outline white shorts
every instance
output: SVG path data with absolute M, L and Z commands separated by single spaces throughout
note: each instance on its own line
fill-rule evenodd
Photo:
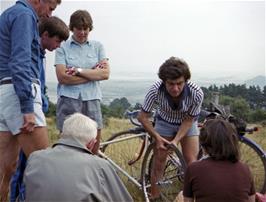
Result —
M 13 84 L 2 84 L 4 85 L 0 85 L 0 131 L 8 131 L 12 133 L 14 135 L 19 134 L 24 123 L 23 114 L 21 113 L 21 109 L 19 99 L 15 91 Z M 41 92 L 40 85 L 36 84 L 37 83 L 32 83 L 32 93 L 34 97 L 34 110 L 36 126 L 46 126 L 46 122 L 44 114 L 42 111 L 42 107 Z

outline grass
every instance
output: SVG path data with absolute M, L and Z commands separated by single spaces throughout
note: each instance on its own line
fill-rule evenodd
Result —
M 115 161 L 120 161 L 120 165 L 132 175 L 136 176 L 136 180 L 139 180 L 141 163 L 142 158 L 133 166 L 128 166 L 128 160 L 132 159 L 132 158 L 135 153 L 139 148 L 140 142 L 135 142 L 138 140 L 130 140 L 132 141 L 127 141 L 123 143 L 117 143 L 112 146 L 108 145 L 106 152 L 110 154 L 115 151 L 115 154 L 111 155 L 116 157 Z M 105 125 L 105 127 L 102 132 L 102 142 L 109 138 L 113 134 L 133 127 L 129 120 L 110 118 Z M 266 127 L 259 124 L 253 124 L 248 126 L 250 127 L 259 126 L 259 131 L 253 134 L 249 134 L 245 136 L 253 140 L 262 147 L 263 150 L 266 150 Z M 258 162 L 256 158 L 256 154 L 250 154 L 250 157 L 246 158 L 245 161 L 250 167 L 253 173 L 255 173 L 255 177 L 259 184 L 261 177 L 261 165 L 258 165 Z M 129 181 L 123 176 L 121 176 L 122 179 L 130 193 L 134 199 L 134 201 L 143 201 L 142 192 L 133 184 Z M 48 118 L 47 120 L 50 142 L 52 145 L 58 139 L 59 133 L 56 128 L 55 123 L 55 118 Z M 250 151 L 242 149 L 246 153 Z

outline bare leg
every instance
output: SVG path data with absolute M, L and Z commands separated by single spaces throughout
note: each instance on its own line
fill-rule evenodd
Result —
M 45 127 L 36 127 L 32 133 L 30 134 L 19 134 L 18 136 L 18 140 L 19 144 L 21 147 L 27 158 L 33 152 L 38 150 L 45 149 L 49 146 L 49 142 L 47 128 Z
M 198 160 L 197 159 L 197 157 L 199 150 L 199 136 L 186 136 L 181 140 L 182 152 L 186 162 L 188 165 L 194 161 Z
M 18 157 L 19 149 L 20 148 L 17 141 L 17 136 L 13 136 L 10 132 L 0 132 L 0 163 L 1 161 L 0 168 L 0 200 L 1 202 L 8 201 L 7 199 L 8 195 L 10 179 L 14 172 L 15 171 Z
M 153 159 L 151 171 L 151 199 L 158 198 L 160 195 L 160 190 L 158 185 L 156 185 L 157 182 L 161 179 L 162 179 L 166 163 L 167 156 L 169 152 L 170 151 L 162 150 L 158 150 L 154 145 L 153 152 Z M 170 141 L 174 138 L 163 137 L 166 139 Z
M 153 149 L 154 153 L 152 165 L 151 172 L 151 199 L 158 198 L 160 195 L 160 191 L 158 185 L 155 184 L 162 178 L 166 162 L 167 155 L 167 151 L 163 150 L 158 150 L 155 148 Z

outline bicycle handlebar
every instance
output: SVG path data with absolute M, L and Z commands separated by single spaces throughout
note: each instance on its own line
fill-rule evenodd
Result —
M 124 115 L 129 118 L 130 121 L 133 125 L 141 127 L 140 126 L 142 125 L 138 122 L 137 118 L 138 114 L 140 111 L 141 110 L 135 110 L 131 111 L 127 110 Z

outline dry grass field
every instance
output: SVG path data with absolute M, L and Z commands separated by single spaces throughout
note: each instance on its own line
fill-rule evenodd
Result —
M 139 142 L 135 142 L 138 140 L 133 140 L 125 143 L 117 144 L 115 146 L 111 146 L 105 151 L 109 153 L 114 152 L 116 153 L 115 158 L 116 161 L 120 161 L 123 166 L 123 168 L 127 170 L 131 175 L 136 176 L 137 181 L 140 175 L 141 159 L 137 163 L 132 166 L 128 166 L 128 160 L 132 159 L 132 155 L 138 151 L 139 146 Z M 110 118 L 105 125 L 102 134 L 102 142 L 109 138 L 112 134 L 134 127 L 129 121 L 129 120 Z M 266 126 L 262 126 L 261 124 L 250 124 L 249 127 L 257 126 L 259 129 L 259 131 L 252 134 L 245 135 L 249 138 L 253 140 L 258 144 L 266 151 Z M 133 184 L 124 177 L 122 175 L 121 177 L 135 201 L 143 201 L 142 192 Z M 58 131 L 56 130 L 54 117 L 47 119 L 50 141 L 52 145 L 58 138 Z M 252 169 L 257 173 L 255 177 L 260 178 L 259 171 L 256 159 L 251 157 L 252 164 L 255 164 Z

